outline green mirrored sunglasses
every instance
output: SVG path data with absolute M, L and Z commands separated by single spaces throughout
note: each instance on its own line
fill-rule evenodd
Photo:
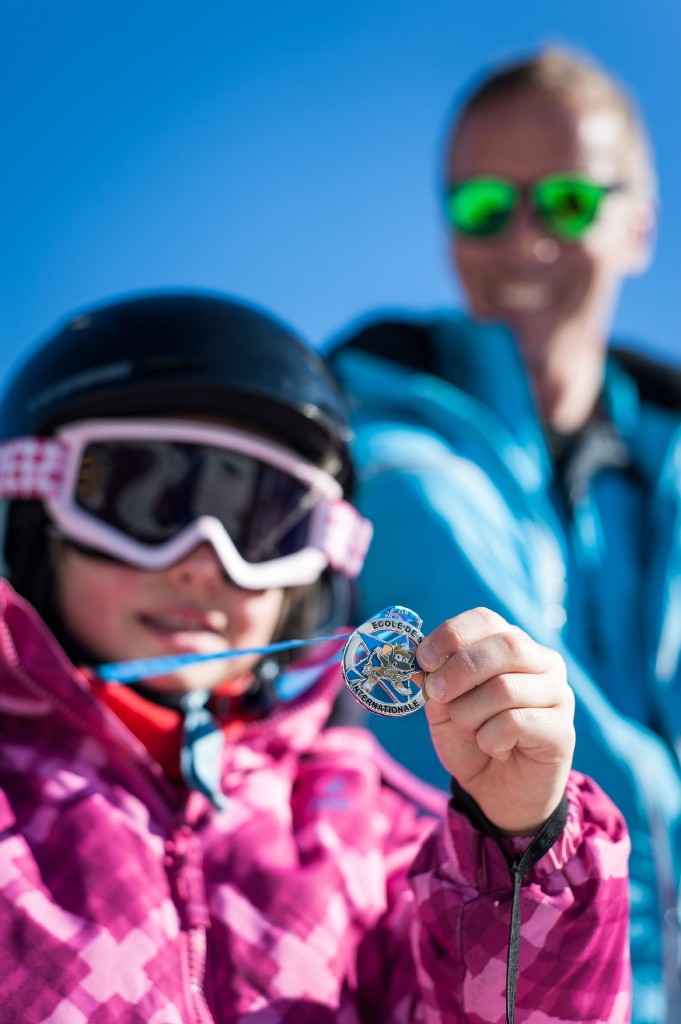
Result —
M 445 213 L 449 223 L 459 234 L 482 238 L 496 238 L 504 232 L 522 199 L 526 198 L 543 227 L 561 241 L 578 241 L 584 236 L 597 217 L 604 198 L 611 193 L 625 188 L 623 183 L 608 185 L 598 184 L 585 176 L 573 173 L 561 173 L 548 176 L 528 186 L 521 186 L 500 178 L 476 177 L 459 182 L 448 190 L 445 197 Z

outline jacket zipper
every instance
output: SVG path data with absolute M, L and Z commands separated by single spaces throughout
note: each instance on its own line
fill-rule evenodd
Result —
M 186 933 L 186 941 L 185 946 L 187 969 L 187 985 L 189 996 L 190 1011 L 196 1024 L 214 1024 L 214 1020 L 207 1003 L 204 987 L 206 956 L 206 929 L 201 927 L 190 927 Z

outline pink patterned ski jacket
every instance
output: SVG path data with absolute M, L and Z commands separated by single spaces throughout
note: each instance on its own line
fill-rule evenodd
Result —
M 354 727 L 323 728 L 340 684 L 335 666 L 309 692 L 251 726 L 228 748 L 221 775 L 228 808 L 219 811 L 199 793 L 178 793 L 138 741 L 98 699 L 29 606 L 0 583 L 0 1020 L 4 1024 L 358 1024 L 489 1024 L 503 1021 L 512 880 L 499 844 L 385 758 L 368 732 Z M 594 783 L 574 773 L 568 787 L 569 817 L 561 837 L 529 873 L 522 888 L 517 1024 L 625 1023 L 629 1012 L 627 869 L 628 840 L 621 817 Z

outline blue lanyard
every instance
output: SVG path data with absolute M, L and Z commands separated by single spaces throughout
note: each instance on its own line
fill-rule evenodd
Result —
M 346 633 L 308 639 L 289 640 L 249 649 L 234 649 L 222 652 L 207 654 L 190 653 L 106 663 L 92 666 L 98 677 L 106 681 L 122 683 L 129 683 L 159 675 L 164 675 L 186 665 L 216 660 L 226 660 L 253 654 L 266 655 L 278 652 L 325 642 L 345 640 L 352 634 Z
M 181 706 L 184 716 L 180 756 L 181 772 L 188 786 L 204 794 L 219 808 L 224 809 L 228 803 L 220 788 L 221 754 L 225 739 L 219 724 L 208 707 L 210 692 L 202 690 L 188 692 L 182 697 Z M 205 655 L 186 654 L 140 659 L 96 665 L 93 670 L 103 680 L 125 684 L 170 672 L 184 665 L 213 660 L 230 659 L 253 654 L 265 655 L 318 643 L 346 640 L 350 633 L 315 638 L 284 641 L 257 648 L 237 649 Z M 341 659 L 340 650 L 321 663 L 283 671 L 273 683 L 278 700 L 290 701 L 310 688 L 328 667 Z

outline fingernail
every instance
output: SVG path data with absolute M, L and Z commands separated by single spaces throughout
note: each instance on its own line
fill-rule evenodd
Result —
M 432 671 L 438 667 L 441 661 L 440 657 L 436 650 L 429 645 L 419 647 L 418 656 L 419 664 L 427 671 Z
M 444 678 L 440 673 L 435 673 L 427 676 L 425 683 L 426 689 L 429 695 L 436 700 L 441 701 L 445 700 L 448 695 L 448 689 Z

